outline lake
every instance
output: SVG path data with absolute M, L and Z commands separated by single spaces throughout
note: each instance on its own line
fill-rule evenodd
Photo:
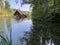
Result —
M 23 43 L 22 40 L 23 36 L 24 37 L 26 32 L 30 32 L 31 30 L 32 24 L 32 20 L 30 19 L 26 19 L 28 18 L 17 20 L 13 18 L 3 18 L 1 19 L 0 20 L 0 33 L 2 36 L 3 34 L 6 39 L 10 40 L 11 37 L 12 41 L 12 45 L 26 45 L 26 44 L 25 40 Z M 48 44 L 46 40 L 46 45 L 50 45 L 51 41 L 50 39 Z M 39 40 L 42 41 L 42 40 L 43 39 Z M 54 45 L 53 42 L 52 45 Z M 28 37 L 27 36 L 27 38 L 28 38 Z
M 12 18 L 11 19 L 7 18 L 4 18 L 3 21 L 0 22 L 1 24 L 2 25 L 3 25 L 1 28 L 2 31 L 0 31 L 1 32 L 6 36 L 4 37 L 8 37 L 9 40 L 10 38 L 10 32 L 12 29 L 12 45 L 21 45 L 20 42 L 20 40 L 19 39 L 23 37 L 25 33 L 25 32 L 29 32 L 31 29 L 32 24 L 32 20 L 30 19 L 26 19 L 22 20 L 21 18 L 21 20 L 17 20 Z M 3 22 L 3 23 L 2 24 L 2 22 Z

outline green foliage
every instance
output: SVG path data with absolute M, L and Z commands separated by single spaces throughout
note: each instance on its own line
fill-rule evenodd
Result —
M 0 15 L 13 15 L 13 14 L 15 10 L 14 9 L 10 9 L 10 5 L 8 0 L 5 0 L 5 7 L 3 6 L 3 2 L 2 1 L 4 0 L 0 0 Z
M 26 11 L 25 12 L 26 14 L 28 19 L 31 19 L 32 18 L 31 13 L 32 12 Z
M 10 30 L 10 34 L 8 39 L 8 36 L 4 35 L 0 35 L 0 45 L 12 45 L 12 30 Z
M 5 9 L 9 10 L 10 9 L 10 5 L 8 1 L 5 1 Z
M 50 34 L 49 33 L 51 33 L 53 35 L 52 37 L 54 37 L 54 39 L 56 39 L 55 37 L 57 36 L 57 37 L 60 37 L 59 33 L 60 34 L 60 28 L 59 27 L 60 27 L 60 24 L 59 23 L 56 23 L 56 21 L 54 23 L 52 23 L 52 19 L 55 18 L 55 20 L 56 20 L 56 18 L 58 18 L 58 17 L 55 17 L 55 13 L 60 12 L 58 9 L 59 9 L 60 6 L 59 5 L 60 3 L 58 3 L 59 2 L 59 0 L 50 0 L 50 1 L 46 0 L 45 1 L 42 0 L 43 1 L 39 0 L 38 2 L 37 0 L 33 0 L 33 3 L 32 4 L 33 4 L 33 11 L 32 11 L 32 16 L 33 16 L 33 24 L 34 24 L 33 34 L 35 30 L 37 36 L 37 34 L 42 36 L 42 38 L 45 38 L 46 41 L 46 37 L 48 39 Z M 51 13 L 54 13 L 54 15 L 51 14 Z M 48 22 L 48 21 L 51 21 L 51 22 Z M 32 34 L 32 36 L 35 36 Z M 47 22 L 45 22 L 46 20 Z M 41 33 L 41 31 L 43 32 Z M 35 19 L 37 19 L 35 20 Z M 36 22 L 34 23 L 34 22 Z M 40 34 L 39 33 L 40 32 Z M 47 33 L 47 32 L 49 32 Z M 38 33 L 37 33 L 38 32 Z M 33 40 L 33 39 L 32 39 Z M 56 43 L 56 42 L 55 43 Z
M 0 7 L 4 7 L 3 6 L 2 0 L 0 0 Z
M 0 40 L 0 45 L 12 45 L 12 41 L 11 40 L 13 39 L 8 40 L 10 39 L 3 37 L 5 36 L 0 35 L 1 39 L 0 37 L 1 42 Z M 11 38 L 11 37 L 10 36 L 10 38 Z
M 32 4 L 33 9 L 32 9 L 32 19 L 33 19 L 33 24 L 34 25 L 33 28 L 31 32 L 32 32 L 31 37 L 32 40 L 31 40 L 31 45 L 40 45 L 40 44 L 38 44 L 40 39 L 39 37 L 41 36 L 44 40 L 43 41 L 45 41 L 46 39 L 53 38 L 54 37 L 54 39 L 57 39 L 55 38 L 57 36 L 58 38 L 60 38 L 60 35 L 59 34 L 60 34 L 60 28 L 59 28 L 60 27 L 60 24 L 59 23 L 56 23 L 56 20 L 57 18 L 60 18 L 59 16 L 58 17 L 56 17 L 57 14 L 55 15 L 55 13 L 60 13 L 60 0 L 32 0 L 31 4 Z M 55 22 L 52 19 L 54 19 L 55 18 Z M 53 15 L 52 14 L 53 13 Z M 50 34 L 52 34 L 50 35 Z M 52 35 L 52 36 L 51 36 Z M 50 36 L 50 37 L 49 37 Z M 56 42 L 55 42 L 56 43 Z M 45 44 L 44 45 L 45 45 Z

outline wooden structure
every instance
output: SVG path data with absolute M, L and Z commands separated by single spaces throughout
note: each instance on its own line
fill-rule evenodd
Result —
M 25 12 L 20 10 L 16 10 L 14 14 L 15 18 L 19 20 L 19 19 L 23 18 L 27 18 L 27 16 Z

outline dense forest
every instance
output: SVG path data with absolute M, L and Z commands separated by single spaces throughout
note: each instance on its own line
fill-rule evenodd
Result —
M 32 0 L 26 1 L 28 0 L 23 0 L 23 4 L 31 4 L 32 9 L 33 7 L 32 11 L 32 15 L 33 27 L 31 31 L 31 32 L 28 33 L 30 37 L 27 39 L 27 45 L 30 45 L 28 44 L 33 45 L 46 45 L 46 42 L 45 41 L 49 42 L 50 39 L 51 41 L 51 45 L 52 45 L 52 41 L 54 44 L 55 45 L 60 45 L 60 20 L 59 22 L 60 18 L 60 0 Z M 41 37 L 42 39 L 42 43 L 40 43 Z M 25 38 L 26 40 L 26 37 Z

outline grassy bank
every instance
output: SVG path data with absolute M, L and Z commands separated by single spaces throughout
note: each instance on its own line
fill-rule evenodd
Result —
M 8 10 L 2 7 L 0 7 L 0 15 L 13 15 L 15 11 L 15 9 L 10 9 Z

